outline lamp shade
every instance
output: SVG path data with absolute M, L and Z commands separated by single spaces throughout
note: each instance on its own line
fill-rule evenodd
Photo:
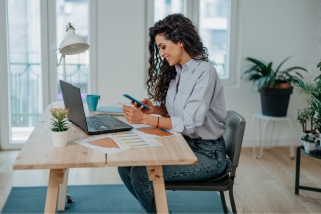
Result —
M 84 38 L 76 34 L 74 29 L 73 28 L 69 28 L 68 30 L 67 28 L 67 35 L 64 40 L 60 43 L 60 48 L 59 52 L 63 55 L 72 55 L 81 53 L 89 49 L 89 45 L 88 44 Z

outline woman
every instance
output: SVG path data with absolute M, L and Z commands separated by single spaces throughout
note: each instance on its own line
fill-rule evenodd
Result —
M 222 136 L 225 130 L 225 118 L 226 114 L 223 88 L 216 70 L 209 61 L 207 50 L 203 45 L 196 28 L 189 19 L 180 14 L 172 14 L 157 22 L 149 30 L 149 53 L 150 53 L 147 85 L 149 97 L 160 105 L 155 105 L 147 98 L 142 102 L 151 108 L 143 111 L 143 106 L 138 108 L 136 103 L 132 106 L 123 106 L 124 114 L 129 123 L 147 124 L 152 126 L 170 129 L 176 132 L 181 132 L 198 159 L 198 165 L 163 166 L 164 181 L 185 181 L 204 180 L 217 177 L 224 171 L 226 164 L 226 154 L 224 140 Z M 148 178 L 146 167 L 119 167 L 118 170 L 121 178 L 128 189 L 148 213 L 156 212 L 152 182 Z M 157 117 L 149 114 L 159 114 L 165 117 Z

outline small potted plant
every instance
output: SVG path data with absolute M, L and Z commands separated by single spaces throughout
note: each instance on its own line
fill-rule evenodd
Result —
M 67 116 L 69 112 L 69 109 L 63 108 L 53 108 L 50 110 L 52 117 L 53 115 L 51 126 L 52 124 L 51 132 L 53 141 L 53 145 L 56 147 L 63 147 L 67 145 L 69 134 L 68 122 L 67 121 Z
M 309 133 L 309 137 L 308 138 L 305 142 L 304 148 L 306 153 L 310 153 L 310 151 L 316 150 L 317 139 L 315 134 L 311 133 Z
M 248 80 L 249 80 L 254 82 L 253 87 L 253 91 L 259 91 L 261 96 L 261 100 L 262 114 L 268 116 L 283 117 L 287 115 L 287 111 L 289 102 L 293 89 L 290 83 L 295 83 L 299 80 L 303 78 L 301 74 L 297 72 L 299 70 L 307 72 L 307 70 L 301 67 L 296 66 L 281 70 L 281 66 L 289 59 L 289 57 L 282 61 L 275 71 L 273 68 L 272 62 L 268 63 L 263 62 L 257 59 L 249 57 L 245 59 L 253 64 L 243 73 L 241 77 L 247 74 Z
M 301 80 L 298 80 L 295 84 L 298 88 L 299 89 L 299 93 L 307 96 L 307 100 L 309 104 L 309 105 L 308 109 L 307 107 L 304 114 L 303 111 L 298 111 L 297 118 L 297 119 L 301 124 L 305 121 L 303 120 L 310 120 L 311 134 L 314 134 L 315 139 L 313 144 L 311 145 L 310 146 L 310 151 L 313 150 L 317 149 L 317 144 L 320 144 L 321 134 L 321 75 L 319 75 L 315 78 L 313 83 L 306 83 Z M 316 67 L 320 69 L 321 72 L 321 60 Z M 307 139 L 307 137 L 301 136 L 305 139 Z M 307 129 L 303 127 L 303 131 Z
M 304 145 L 305 152 L 310 153 L 310 151 L 315 150 L 316 148 L 316 144 L 318 137 L 318 135 L 316 131 L 316 127 L 314 123 L 315 119 L 315 110 L 310 106 L 303 109 L 304 110 L 299 109 L 297 113 L 297 120 L 302 126 L 302 134 L 301 138 L 303 147 Z M 310 126 L 310 130 L 307 129 L 307 128 L 308 122 Z

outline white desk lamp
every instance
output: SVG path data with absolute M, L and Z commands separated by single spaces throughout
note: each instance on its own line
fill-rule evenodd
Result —
M 60 46 L 59 53 L 62 54 L 63 62 L 63 80 L 66 81 L 66 72 L 65 55 L 72 55 L 81 53 L 89 49 L 89 45 L 84 38 L 80 36 L 75 33 L 75 29 L 70 22 L 66 25 L 66 30 L 67 34 L 65 38 L 60 44 Z

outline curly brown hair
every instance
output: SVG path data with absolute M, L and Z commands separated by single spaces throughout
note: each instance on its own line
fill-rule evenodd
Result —
M 211 62 L 208 57 L 208 52 L 206 47 L 204 47 L 196 27 L 193 25 L 192 21 L 181 14 L 172 14 L 159 21 L 155 23 L 153 27 L 149 28 L 149 35 L 150 39 L 149 44 L 149 64 L 147 82 L 148 92 L 148 96 L 159 104 L 160 109 L 164 111 L 163 114 L 167 114 L 165 106 L 165 102 L 166 96 L 171 80 L 175 78 L 176 74 L 175 66 L 170 66 L 166 60 L 161 58 L 159 53 L 159 49 L 155 41 L 156 35 L 161 34 L 166 40 L 170 40 L 176 44 L 180 41 L 183 43 L 183 48 L 189 55 L 193 59 L 206 61 Z

